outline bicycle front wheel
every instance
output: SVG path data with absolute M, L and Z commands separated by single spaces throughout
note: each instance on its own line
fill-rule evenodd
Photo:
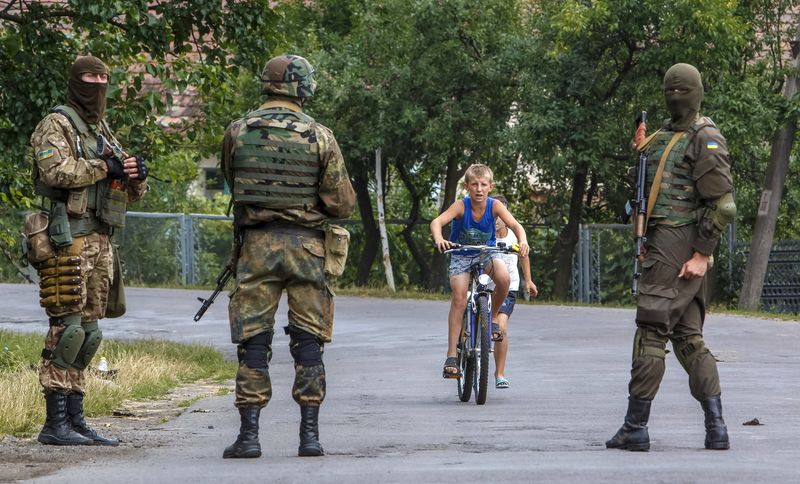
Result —
M 474 381 L 475 370 L 471 354 L 469 329 L 470 317 L 469 310 L 466 310 L 462 322 L 462 328 L 457 345 L 457 356 L 459 368 L 461 375 L 457 380 L 458 388 L 458 395 L 461 402 L 467 402 L 471 398 Z
M 489 362 L 491 340 L 490 337 L 490 325 L 489 302 L 487 294 L 481 294 L 477 299 L 477 315 L 478 323 L 475 330 L 479 333 L 475 339 L 476 343 L 475 353 L 476 369 L 476 404 L 483 405 L 486 401 L 488 390 Z

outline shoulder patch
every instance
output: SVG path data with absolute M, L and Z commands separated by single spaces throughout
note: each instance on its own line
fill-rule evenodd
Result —
M 706 144 L 706 148 L 710 150 L 715 150 L 719 148 L 719 144 L 715 141 L 708 141 Z
M 36 157 L 38 161 L 41 161 L 49 158 L 53 156 L 54 156 L 55 152 L 53 148 L 49 148 L 49 149 L 44 150 L 37 152 L 37 153 Z

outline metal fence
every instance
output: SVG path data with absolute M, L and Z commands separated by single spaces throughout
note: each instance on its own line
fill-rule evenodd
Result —
M 800 313 L 800 241 L 781 241 L 773 245 L 770 253 L 767 271 L 765 277 L 761 300 L 762 308 L 771 311 Z M 746 259 L 748 252 L 744 252 Z
M 633 251 L 631 226 L 620 224 L 594 224 L 580 226 L 578 243 L 573 256 L 571 298 L 576 301 L 591 303 L 631 302 L 630 287 L 633 266 L 632 255 Z M 776 241 L 771 251 L 761 299 L 761 307 L 767 311 L 800 313 L 800 241 Z M 744 269 L 749 253 L 749 242 L 736 242 L 733 230 L 730 226 L 722 235 L 715 265 L 717 283 L 712 295 L 729 302 L 736 302 L 741 286 Z
M 127 226 L 117 234 L 125 262 L 126 279 L 135 283 L 178 285 L 210 284 L 227 261 L 231 246 L 231 217 L 219 215 L 128 212 Z M 630 286 L 632 270 L 631 226 L 619 224 L 581 225 L 573 259 L 571 300 L 589 303 L 631 303 Z M 782 241 L 776 243 L 771 254 L 762 297 L 762 307 L 770 311 L 800 312 L 800 241 Z M 717 280 L 716 294 L 726 301 L 735 301 L 739 291 L 749 244 L 735 241 L 731 230 L 723 234 L 716 264 Z M 529 237 L 534 257 L 545 257 L 558 231 L 541 227 L 529 227 Z M 359 236 L 361 229 L 359 221 L 347 221 L 355 236 L 351 258 L 360 250 Z M 419 232 L 419 241 L 428 240 L 426 223 L 414 229 Z M 403 244 L 398 235 L 390 232 L 390 243 Z M 401 225 L 403 221 L 386 220 L 388 224 Z

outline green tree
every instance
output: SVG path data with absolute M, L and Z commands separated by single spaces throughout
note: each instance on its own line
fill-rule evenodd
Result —
M 729 137 L 744 134 L 736 126 L 741 123 L 752 125 L 752 119 L 744 121 L 735 113 L 725 111 L 727 96 L 746 97 L 753 93 L 752 87 L 763 85 L 764 81 L 753 68 L 764 51 L 758 39 L 757 18 L 776 6 L 776 2 L 733 2 L 726 0 L 699 2 L 683 0 L 666 5 L 659 1 L 568 1 L 537 1 L 532 8 L 530 18 L 531 41 L 524 55 L 525 95 L 521 100 L 517 140 L 521 155 L 536 168 L 540 186 L 550 194 L 557 207 L 550 207 L 551 222 L 564 223 L 549 257 L 554 281 L 553 296 L 565 300 L 569 289 L 571 261 L 580 223 L 613 220 L 616 211 L 609 203 L 620 207 L 629 194 L 627 184 L 619 182 L 632 164 L 633 155 L 627 148 L 633 129 L 633 119 L 640 110 L 649 110 L 651 128 L 666 116 L 661 89 L 662 74 L 675 62 L 687 62 L 697 66 L 703 74 L 708 90 L 703 112 L 712 116 Z M 764 142 L 760 130 L 734 140 L 744 150 L 752 150 Z M 767 95 L 752 106 L 761 113 L 775 115 L 768 107 L 775 102 Z M 741 152 L 733 147 L 734 158 Z
M 146 154 L 151 168 L 151 193 L 137 209 L 180 211 L 213 208 L 205 199 L 190 196 L 187 189 L 197 176 L 197 161 L 218 151 L 224 126 L 258 100 L 258 76 L 265 59 L 283 45 L 282 30 L 277 28 L 287 7 L 273 7 L 268 0 L 231 1 L 221 9 L 219 0 L 167 1 L 70 0 L 59 3 L 5 1 L 0 10 L 0 150 L 0 201 L 9 208 L 0 221 L 0 246 L 7 255 L 13 251 L 18 224 L 15 212 L 33 205 L 27 142 L 37 122 L 54 106 L 65 101 L 68 69 L 77 54 L 92 53 L 105 61 L 112 69 L 107 116 L 127 152 Z M 174 94 L 195 94 L 200 114 L 178 125 L 163 127 L 158 120 L 172 107 Z

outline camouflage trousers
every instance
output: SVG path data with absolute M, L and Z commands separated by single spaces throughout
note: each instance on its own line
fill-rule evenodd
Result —
M 665 371 L 666 343 L 671 341 L 674 354 L 688 375 L 691 394 L 699 401 L 720 395 L 721 391 L 716 361 L 706 346 L 703 337 L 703 329 L 705 313 L 705 278 L 690 279 L 678 278 L 682 265 L 692 257 L 692 242 L 696 234 L 696 225 L 689 225 L 677 228 L 660 226 L 649 231 L 647 251 L 639 286 L 636 320 L 637 330 L 634 338 L 631 376 L 628 395 L 637 400 L 652 400 L 657 393 Z
M 79 256 L 81 260 L 80 269 L 81 300 L 78 304 L 69 306 L 57 306 L 45 308 L 48 316 L 57 317 L 79 314 L 83 327 L 93 327 L 105 314 L 109 290 L 113 277 L 113 254 L 108 235 L 93 233 L 85 236 L 75 237 L 71 246 L 57 250 L 57 256 Z M 44 391 L 48 393 L 53 391 L 84 393 L 85 383 L 84 370 L 72 367 L 68 368 L 60 368 L 48 359 L 42 358 L 39 370 L 39 379 Z M 45 339 L 45 349 L 51 351 L 56 348 L 66 327 L 62 324 L 51 325 Z
M 229 309 L 231 341 L 240 345 L 260 333 L 274 333 L 275 315 L 283 290 L 287 292 L 289 327 L 315 336 L 321 347 L 332 339 L 333 325 L 333 294 L 328 286 L 324 272 L 324 242 L 323 238 L 281 231 L 246 230 L 237 265 L 236 286 L 231 294 Z M 236 378 L 236 407 L 265 406 L 273 394 L 268 370 L 249 368 L 241 359 Z M 301 405 L 319 406 L 325 398 L 325 365 L 304 366 L 295 363 L 295 377 L 292 393 L 294 400 Z

